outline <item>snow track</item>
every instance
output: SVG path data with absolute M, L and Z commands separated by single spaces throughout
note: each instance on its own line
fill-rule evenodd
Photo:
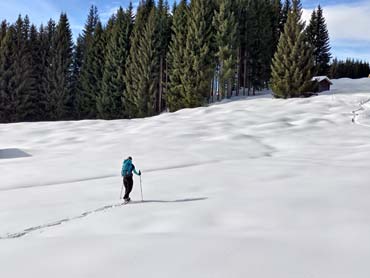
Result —
M 366 105 L 370 103 L 370 98 L 366 100 L 361 102 L 359 106 L 361 107 L 356 110 L 352 111 L 353 117 L 352 122 L 358 125 L 366 127 L 370 127 L 370 125 L 361 123 L 359 119 L 362 114 L 369 115 L 370 113 L 370 107 L 366 107 L 368 106 Z
M 124 206 L 129 204 L 120 202 L 116 204 L 111 205 L 107 205 L 96 209 L 85 212 L 79 215 L 74 217 L 64 218 L 64 219 L 45 224 L 32 227 L 22 230 L 24 231 L 14 233 L 10 233 L 4 236 L 0 236 L 0 240 L 9 239 L 19 238 L 36 231 L 45 229 L 57 226 L 76 220 L 86 217 L 95 213 L 102 212 L 112 209 Z M 158 203 L 183 203 L 190 202 L 207 200 L 208 198 L 204 197 L 202 198 L 196 198 L 182 199 L 170 201 L 162 200 L 154 200 L 134 201 L 130 201 L 129 205 L 139 204 Z
M 104 206 L 97 209 L 85 212 L 79 215 L 74 217 L 66 218 L 46 224 L 32 227 L 25 229 L 21 232 L 11 233 L 4 236 L 0 236 L 0 240 L 5 239 L 10 239 L 19 238 L 24 236 L 30 233 L 35 231 L 53 227 L 75 220 L 83 218 L 88 216 L 94 213 L 101 212 L 118 207 L 120 207 L 126 205 L 125 203 L 119 203 L 117 204 Z

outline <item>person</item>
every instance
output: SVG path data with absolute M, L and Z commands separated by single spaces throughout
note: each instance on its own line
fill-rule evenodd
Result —
M 122 170 L 121 169 L 121 174 L 123 178 L 123 182 L 125 187 L 125 193 L 124 198 L 125 202 L 130 202 L 130 200 L 131 200 L 129 196 L 133 188 L 133 173 L 134 173 L 139 176 L 141 176 L 141 171 L 137 172 L 133 163 L 132 162 L 132 157 L 128 157 L 127 159 L 123 161 Z

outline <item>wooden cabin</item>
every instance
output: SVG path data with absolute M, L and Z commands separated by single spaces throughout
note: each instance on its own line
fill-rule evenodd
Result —
M 316 89 L 315 91 L 319 93 L 326 91 L 330 91 L 330 88 L 333 84 L 330 79 L 326 76 L 316 76 L 312 78 L 312 81 L 316 83 Z

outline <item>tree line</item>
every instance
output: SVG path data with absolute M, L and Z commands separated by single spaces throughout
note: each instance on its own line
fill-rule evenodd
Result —
M 332 62 L 331 65 L 329 74 L 330 78 L 336 79 L 341 78 L 349 78 L 356 79 L 361 78 L 368 77 L 370 73 L 370 66 L 369 62 L 361 61 L 362 60 L 347 59 L 343 61 L 344 60 L 339 60 L 335 58 Z
M 38 121 L 47 120 L 116 119 L 152 116 L 165 111 L 176 111 L 183 108 L 193 108 L 234 95 L 253 95 L 258 91 L 272 86 L 276 97 L 296 97 L 310 89 L 310 80 L 314 74 L 327 75 L 329 71 L 330 52 L 329 37 L 321 6 L 313 12 L 311 20 L 307 27 L 301 21 L 302 8 L 299 0 L 241 0 L 182 0 L 171 9 L 167 1 L 142 0 L 135 12 L 131 3 L 127 9 L 119 8 L 106 24 L 101 23 L 96 6 L 91 7 L 83 30 L 74 43 L 67 14 L 62 13 L 57 23 L 52 19 L 44 26 L 36 27 L 27 16 L 21 17 L 13 24 L 3 21 L 0 28 L 0 122 Z

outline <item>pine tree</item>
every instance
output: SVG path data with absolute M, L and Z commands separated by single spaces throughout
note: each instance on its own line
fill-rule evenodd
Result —
M 72 35 L 68 19 L 66 14 L 62 13 L 53 37 L 50 59 L 50 66 L 48 72 L 48 78 L 50 83 L 50 92 L 48 102 L 48 110 L 50 113 L 49 118 L 52 120 L 70 119 L 71 118 L 74 107 L 71 84 L 72 84 L 73 68 L 73 50 Z
M 126 85 L 124 80 L 126 69 L 126 64 L 128 56 L 128 50 L 130 46 L 130 40 L 132 25 L 132 12 L 130 9 L 125 13 L 122 8 L 119 8 L 116 15 L 113 28 L 110 35 L 108 36 L 109 40 L 107 43 L 107 47 L 105 55 L 105 64 L 103 76 L 102 89 L 97 98 L 97 108 L 99 117 L 105 119 L 112 119 L 125 117 L 125 109 L 122 100 Z
M 145 5 L 139 8 L 137 21 L 133 33 L 132 46 L 127 66 L 127 74 L 125 79 L 127 84 L 127 89 L 125 95 L 125 100 L 129 117 L 141 117 L 152 116 L 158 113 L 159 83 L 160 72 L 159 61 L 159 35 L 158 37 L 159 26 L 158 13 L 155 7 L 153 6 L 146 23 L 144 20 L 143 14 L 147 12 L 147 8 Z
M 231 0 L 221 0 L 220 6 L 218 11 L 216 11 L 215 16 L 213 22 L 214 27 L 216 31 L 216 43 L 218 48 L 216 55 L 218 62 L 219 82 L 220 94 L 221 98 L 231 96 L 232 89 L 233 83 L 233 79 L 235 75 L 235 69 L 237 54 L 236 50 L 237 44 L 237 24 L 235 16 L 233 9 Z
M 327 75 L 329 72 L 329 67 L 330 69 L 329 63 L 331 58 L 330 49 L 330 44 L 329 35 L 327 27 L 321 6 L 319 4 L 318 9 L 313 11 L 309 24 L 306 30 L 306 33 L 308 41 L 311 45 L 313 49 L 314 61 L 315 68 L 318 75 Z
M 185 64 L 184 66 L 185 60 L 186 38 L 188 25 L 187 26 L 188 6 L 186 0 L 182 0 L 173 12 L 172 37 L 169 49 L 168 58 L 169 67 L 168 72 L 169 77 L 168 92 L 166 98 L 167 105 L 170 111 L 175 111 L 185 107 L 184 98 L 182 97 L 186 94 L 183 79 Z
M 214 11 L 212 0 L 193 0 L 190 5 L 188 21 L 188 31 L 186 40 L 185 61 L 184 75 L 183 76 L 185 91 L 185 95 L 182 96 L 184 100 L 185 108 L 191 108 L 200 106 L 206 103 L 211 87 L 213 73 L 215 66 L 214 54 L 213 51 L 215 46 L 212 35 L 212 24 Z
M 311 48 L 307 45 L 304 29 L 304 24 L 301 20 L 302 10 L 300 0 L 293 0 L 293 5 L 292 12 L 288 15 L 288 20 L 285 26 L 284 31 L 280 39 L 277 51 L 275 54 L 272 67 L 272 78 L 271 83 L 275 97 L 282 98 L 298 97 L 304 95 L 304 93 L 310 90 L 312 85 L 311 83 L 313 64 L 313 58 Z

